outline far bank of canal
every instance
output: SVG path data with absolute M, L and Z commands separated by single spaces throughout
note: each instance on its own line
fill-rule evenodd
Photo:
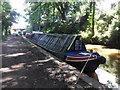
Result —
M 98 53 L 106 58 L 106 63 L 96 70 L 96 71 L 98 74 L 98 76 L 100 80 L 100 82 L 105 84 L 109 86 L 110 87 L 117 87 L 118 89 L 118 84 L 120 84 L 120 51 L 119 49 L 115 49 L 107 48 L 107 47 L 102 45 L 98 45 L 86 44 L 86 47 L 88 51 L 91 49 L 95 52 L 99 52 Z

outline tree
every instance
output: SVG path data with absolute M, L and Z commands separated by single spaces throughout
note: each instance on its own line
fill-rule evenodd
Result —
M 73 2 L 50 2 L 44 3 L 46 2 L 42 2 L 32 3 L 31 1 L 30 5 L 30 9 L 28 10 L 29 20 L 30 25 L 33 31 L 34 30 L 38 30 L 39 27 L 42 27 L 42 31 L 46 32 L 57 33 L 67 33 L 72 34 L 79 33 L 79 31 L 83 30 L 83 31 L 87 28 L 85 27 L 88 23 L 88 19 L 87 21 L 88 16 L 87 12 L 82 12 L 82 7 L 80 6 L 84 6 L 88 4 L 89 3 Z M 85 11 L 87 10 L 85 9 L 84 9 Z
M 108 45 L 112 47 L 120 49 L 120 21 L 119 23 L 120 19 L 120 1 L 116 4 L 116 8 L 115 6 L 114 8 L 116 12 L 113 14 L 114 18 L 112 19 L 111 26 L 112 24 L 111 30 L 110 39 L 109 37 Z M 120 79 L 119 82 L 120 84 Z
M 91 31 L 91 37 L 93 37 L 95 33 L 94 29 L 95 23 L 95 8 L 96 10 L 95 6 L 96 4 L 95 3 L 97 2 L 90 2 L 89 5 L 88 9 L 89 15 L 88 14 L 89 18 L 88 17 L 89 21 L 88 28 L 90 29 L 87 29 Z
M 95 2 L 92 2 L 92 27 L 91 25 L 92 29 L 92 36 L 94 36 L 94 23 L 95 11 Z
M 14 20 L 17 18 L 15 17 L 20 15 L 19 14 L 13 10 L 12 9 L 9 3 L 7 2 L 3 2 L 1 3 L 2 9 L 2 35 L 6 34 L 5 35 L 11 34 L 10 33 L 9 29 L 12 25 L 12 23 L 18 23 Z

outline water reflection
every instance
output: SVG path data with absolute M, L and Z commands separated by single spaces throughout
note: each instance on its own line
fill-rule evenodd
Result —
M 101 45 L 93 45 L 87 44 L 89 45 L 86 45 L 87 50 L 93 49 L 93 50 L 98 52 L 98 53 L 106 58 L 106 62 L 107 63 L 100 65 L 104 67 L 104 69 L 116 76 L 116 81 L 119 85 L 120 83 L 120 50 L 116 49 L 111 49 Z
M 117 73 L 116 71 L 117 77 L 117 81 L 119 85 L 120 83 L 120 59 L 118 62 L 118 59 L 116 63 L 116 67 Z
M 116 82 L 120 84 L 120 63 L 119 59 L 116 58 L 110 55 L 106 56 L 108 55 L 104 55 L 106 59 L 106 64 L 102 65 L 105 69 L 111 73 L 116 76 Z

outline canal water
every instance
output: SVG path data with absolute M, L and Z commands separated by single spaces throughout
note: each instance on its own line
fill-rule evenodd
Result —
M 95 45 L 87 44 L 86 47 L 88 51 L 91 49 L 95 52 L 99 52 L 98 53 L 106 58 L 106 63 L 101 65 L 100 66 L 96 71 L 96 74 L 97 72 L 99 78 L 99 82 L 100 82 L 107 85 L 108 87 L 113 88 L 119 88 L 120 86 L 120 50 L 118 49 L 112 49 L 105 47 L 107 46 L 99 45 Z

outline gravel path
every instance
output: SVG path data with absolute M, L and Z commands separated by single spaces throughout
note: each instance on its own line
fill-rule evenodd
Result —
M 69 65 L 64 62 L 56 60 L 53 57 L 49 56 L 45 56 L 48 54 L 44 53 L 44 55 L 41 49 L 41 52 L 34 46 L 22 39 L 22 37 L 12 35 L 8 37 L 6 41 L 2 43 L 2 54 L 0 54 L 0 57 L 2 57 L 2 68 L 0 68 L 0 73 L 2 73 L 2 80 L 0 80 L 1 84 L 2 82 L 2 86 L 0 86 L 0 88 L 37 88 L 41 90 L 44 88 L 51 89 L 49 88 L 60 89 L 64 90 L 63 89 L 67 90 L 73 88 L 75 88 L 71 90 L 84 90 L 84 88 L 92 88 L 90 89 L 99 88 L 104 85 L 99 84 L 99 82 L 93 79 L 88 77 L 87 75 L 83 74 L 80 77 L 77 85 L 75 85 L 74 84 L 80 72 L 75 68 Z M 1 42 L 0 44 L 1 46 Z M 76 88 L 74 87 L 76 86 Z
M 55 63 L 48 57 L 45 55 L 41 53 L 33 46 L 32 46 L 28 43 L 24 41 L 21 37 L 17 36 L 12 36 L 12 35 L 7 38 L 7 41 L 3 42 L 2 45 L 2 55 L 1 54 L 0 56 L 2 56 L 2 68 L 1 67 L 0 72 L 2 72 L 2 88 L 67 88 L 67 87 L 64 83 L 62 79 L 55 79 L 52 74 L 56 73 L 53 71 L 54 67 L 56 67 Z

